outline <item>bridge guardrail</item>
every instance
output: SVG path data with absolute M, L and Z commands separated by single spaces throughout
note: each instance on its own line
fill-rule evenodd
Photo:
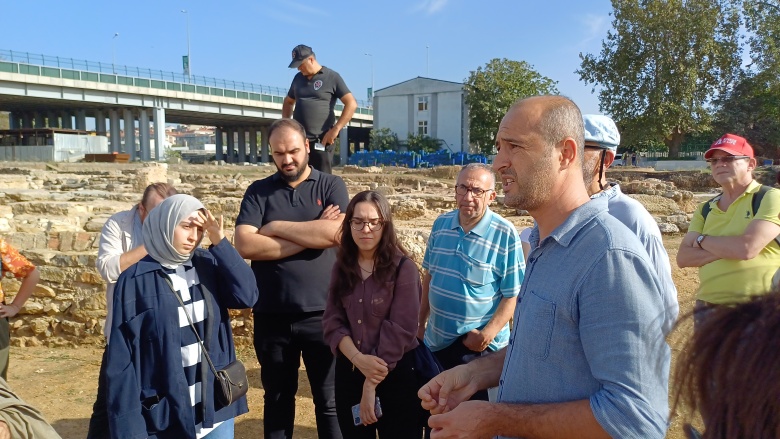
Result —
M 266 102 L 282 103 L 287 93 L 286 89 L 244 82 L 192 75 L 191 80 L 186 75 L 157 70 L 52 56 L 0 49 L 0 72 L 14 73 L 57 78 L 142 87 L 163 90 L 186 92 Z M 358 100 L 357 114 L 373 115 L 373 111 L 366 102 Z M 344 107 L 337 103 L 336 110 L 341 111 Z

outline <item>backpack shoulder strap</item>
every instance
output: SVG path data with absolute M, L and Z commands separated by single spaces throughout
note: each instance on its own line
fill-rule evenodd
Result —
M 758 191 L 753 194 L 751 205 L 753 214 L 755 216 L 765 195 L 768 191 L 772 189 L 772 187 L 765 185 L 761 185 Z
M 752 199 L 751 204 L 753 216 L 755 216 L 760 207 L 762 201 L 766 193 L 773 188 L 767 185 L 761 185 L 758 191 L 754 193 Z M 774 239 L 780 247 L 780 234 Z
M 710 203 L 716 200 L 723 195 L 721 193 L 706 201 L 702 207 L 702 213 L 701 211 L 704 221 L 706 222 L 707 217 L 711 210 L 711 208 Z

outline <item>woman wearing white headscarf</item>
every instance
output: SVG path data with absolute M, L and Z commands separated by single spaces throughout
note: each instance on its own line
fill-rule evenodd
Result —
M 233 438 L 233 418 L 248 411 L 245 396 L 225 407 L 215 397 L 215 378 L 202 354 L 198 339 L 190 323 L 190 319 L 204 343 L 216 369 L 221 369 L 236 359 L 227 309 L 251 308 L 259 297 L 253 272 L 225 237 L 222 224 L 195 198 L 182 194 L 169 197 L 150 212 L 143 226 L 143 242 L 149 255 L 122 273 L 116 284 L 111 337 L 108 349 L 107 386 L 109 421 L 112 438 L 203 438 L 214 439 Z M 208 251 L 198 247 L 205 231 L 213 245 Z

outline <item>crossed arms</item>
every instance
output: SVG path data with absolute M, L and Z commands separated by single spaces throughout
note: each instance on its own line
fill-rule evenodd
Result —
M 731 236 L 706 236 L 701 243 L 701 248 L 697 245 L 696 240 L 701 234 L 695 231 L 689 231 L 684 237 L 677 255 L 677 263 L 680 268 L 689 267 L 700 267 L 720 259 L 749 260 L 755 258 L 761 251 L 765 247 L 780 234 L 780 225 L 761 219 L 751 221 L 743 234 Z
M 260 228 L 250 225 L 244 224 L 236 226 L 235 246 L 241 256 L 246 259 L 255 260 L 278 260 L 294 255 L 308 248 L 315 249 L 324 249 L 338 245 L 338 233 L 344 216 L 336 205 L 330 205 L 323 212 L 319 219 L 304 222 L 284 221 L 271 221 Z

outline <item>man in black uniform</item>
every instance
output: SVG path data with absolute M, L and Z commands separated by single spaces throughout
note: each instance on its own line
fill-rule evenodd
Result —
M 334 358 L 323 338 L 322 317 L 326 302 L 331 272 L 336 256 L 336 236 L 344 216 L 341 211 L 345 210 L 349 200 L 346 186 L 341 178 L 320 172 L 308 165 L 309 145 L 302 125 L 291 119 L 281 119 L 274 122 L 269 129 L 269 142 L 278 172 L 267 178 L 253 182 L 246 191 L 236 223 L 235 246 L 243 258 L 250 259 L 260 292 L 258 301 L 254 308 L 254 345 L 261 368 L 261 380 L 265 391 L 264 422 L 265 438 L 292 438 L 300 361 L 302 355 L 314 400 L 317 429 L 320 438 L 341 438 L 335 407 L 334 380 Z
M 304 126 L 311 150 L 310 163 L 317 170 L 330 174 L 334 148 L 334 142 L 340 131 L 348 124 L 357 108 L 357 102 L 339 74 L 332 70 L 319 64 L 310 46 L 298 45 L 292 50 L 292 61 L 288 68 L 297 68 L 299 72 L 294 78 L 289 91 L 283 102 L 282 117 L 295 119 Z M 344 107 L 338 121 L 335 120 L 334 106 L 337 98 L 341 101 Z

